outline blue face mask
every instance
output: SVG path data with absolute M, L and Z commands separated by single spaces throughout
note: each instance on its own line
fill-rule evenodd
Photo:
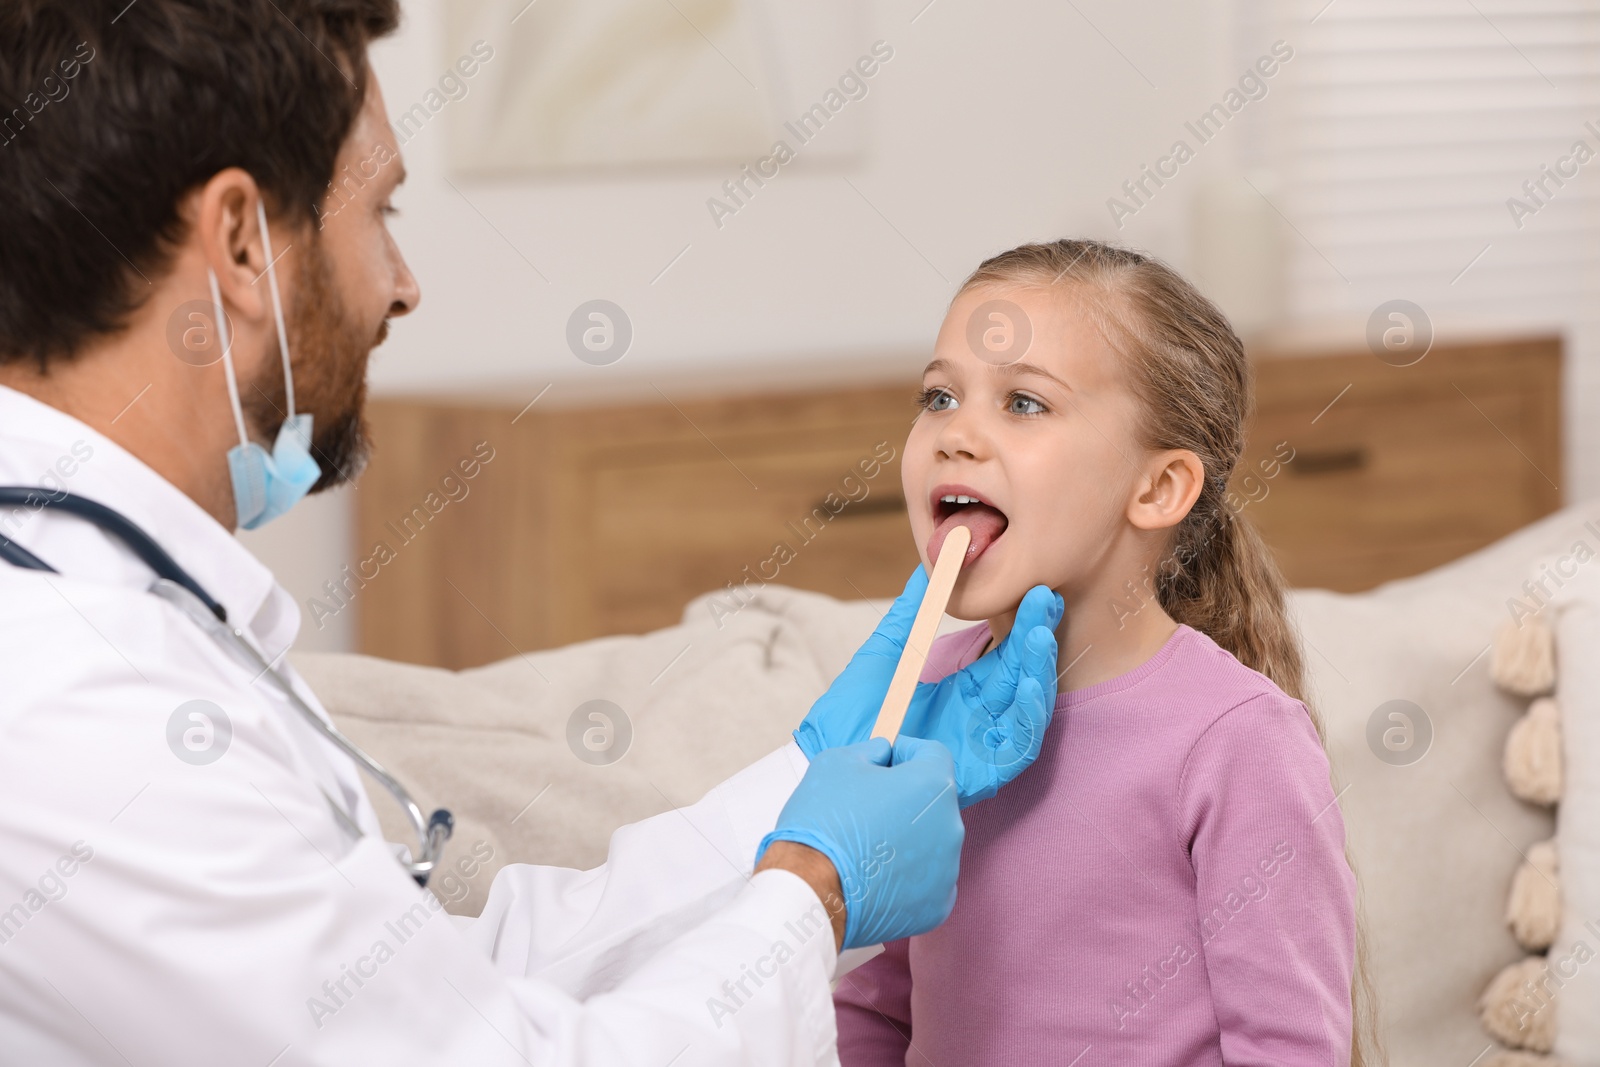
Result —
M 232 407 L 241 443 L 229 450 L 227 456 L 239 527 L 252 530 L 283 514 L 305 497 L 322 474 L 311 454 L 313 416 L 308 413 L 296 414 L 292 372 L 283 313 L 264 208 L 258 199 L 258 215 L 284 373 L 288 416 L 280 428 L 271 454 L 250 439 L 245 424 L 224 311 L 215 272 L 208 269 L 216 325 Z

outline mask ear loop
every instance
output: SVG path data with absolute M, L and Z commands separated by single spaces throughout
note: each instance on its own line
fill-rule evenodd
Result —
M 273 307 L 283 368 L 288 416 L 288 421 L 292 424 L 296 416 L 296 406 L 291 364 L 285 324 L 268 226 L 263 200 L 258 196 L 257 210 L 263 248 L 267 261 L 266 271 Z
M 213 269 L 208 266 L 208 276 L 211 296 L 214 308 L 214 316 L 217 335 L 223 349 L 222 355 L 231 406 L 240 438 L 241 446 L 248 447 L 250 442 L 245 425 L 234 366 L 231 357 L 231 340 L 229 336 L 217 277 Z

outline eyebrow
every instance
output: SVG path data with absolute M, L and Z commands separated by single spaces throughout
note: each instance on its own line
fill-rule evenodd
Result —
M 1041 377 L 1053 382 L 1068 392 L 1073 392 L 1072 387 L 1064 380 L 1039 365 L 1022 361 L 1001 365 L 989 364 L 994 370 Z M 937 372 L 949 373 L 954 369 L 950 360 L 941 357 L 933 360 L 924 368 L 923 376 Z
M 1068 392 L 1073 392 L 1072 387 L 1063 379 L 1042 367 L 1035 364 L 1024 362 L 1017 362 L 1009 365 L 1002 369 L 1009 369 L 1015 373 L 1042 377 L 1056 384 Z

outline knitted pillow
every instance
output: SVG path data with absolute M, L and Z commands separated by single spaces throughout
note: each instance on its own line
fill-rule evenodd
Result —
M 1586 524 L 1566 550 L 1541 562 L 1521 595 L 1507 602 L 1513 618 L 1496 640 L 1493 675 L 1502 689 L 1533 700 L 1507 737 L 1503 766 L 1510 791 L 1525 803 L 1556 808 L 1557 834 L 1525 850 L 1525 860 L 1512 882 L 1506 919 L 1516 939 L 1531 954 L 1498 973 L 1479 1001 L 1484 1029 L 1512 1051 L 1491 1056 L 1484 1064 L 1600 1067 L 1600 966 L 1593 963 L 1600 950 L 1600 654 L 1600 569 L 1589 564 L 1600 554 L 1600 525 Z

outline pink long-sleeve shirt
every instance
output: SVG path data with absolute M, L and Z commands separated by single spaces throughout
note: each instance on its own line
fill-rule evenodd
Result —
M 1037 762 L 994 798 L 968 807 L 957 902 L 948 922 L 928 934 L 889 944 L 884 953 L 845 977 L 835 995 L 844 1067 L 966 1067 L 1222 1065 L 1347 1065 L 1351 1040 L 1350 990 L 1355 940 L 1355 879 L 1344 857 L 1344 829 L 1324 752 L 1305 708 L 1197 631 L 1181 626 L 1154 657 L 1128 674 L 1061 696 Z M 982 624 L 936 642 L 922 680 L 936 680 L 976 660 L 990 633 Z

